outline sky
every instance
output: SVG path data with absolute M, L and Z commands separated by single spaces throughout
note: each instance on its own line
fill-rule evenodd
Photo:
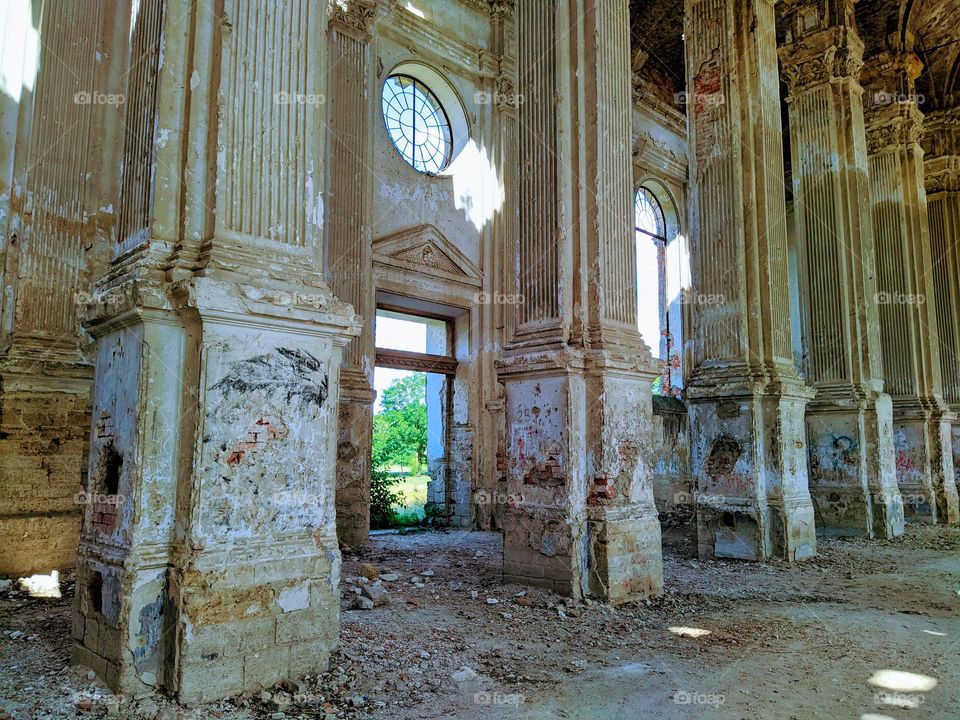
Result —
M 426 352 L 426 327 L 423 323 L 403 320 L 378 315 L 376 321 L 376 347 L 417 352 Z M 382 393 L 394 380 L 408 376 L 411 372 L 407 371 L 376 367 L 374 377 L 374 386 L 377 393 L 377 398 L 374 405 L 374 413 L 382 411 L 381 401 Z

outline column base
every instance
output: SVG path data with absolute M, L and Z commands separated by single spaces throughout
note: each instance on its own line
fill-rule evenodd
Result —
M 343 348 L 358 328 L 352 312 L 319 286 L 317 307 L 271 301 L 272 292 L 237 283 L 195 278 L 170 285 L 134 281 L 113 291 L 128 298 L 105 298 L 100 304 L 103 315 L 90 325 L 98 346 L 91 466 L 96 483 L 109 482 L 111 465 L 119 498 L 113 510 L 86 511 L 79 566 L 74 627 L 76 661 L 92 667 L 115 692 L 130 694 L 161 689 L 174 693 L 182 703 L 206 702 L 323 669 L 338 636 L 340 556 L 334 527 L 339 363 Z
M 837 397 L 838 390 L 821 388 L 816 400 L 808 406 L 806 420 L 809 449 L 810 492 L 816 515 L 817 535 L 829 537 L 868 537 L 893 538 L 903 533 L 903 508 L 896 482 L 892 430 L 892 405 L 888 396 L 849 398 Z
M 334 537 L 328 533 L 313 537 L 294 536 L 233 546 L 210 547 L 179 559 L 171 583 L 171 595 L 179 600 L 179 621 L 177 631 L 177 677 L 175 681 L 177 697 L 183 704 L 197 704 L 272 686 L 285 679 L 325 671 L 339 636 L 339 600 L 340 554 Z
M 939 411 L 921 410 L 911 406 L 904 409 L 897 408 L 895 415 L 894 434 L 897 481 L 903 500 L 905 517 L 908 522 L 953 524 L 960 521 L 960 503 L 955 482 L 950 481 L 955 478 L 952 447 L 952 427 L 954 416 Z
M 506 359 L 499 368 L 505 392 L 508 467 L 507 507 L 504 518 L 504 581 L 548 587 L 576 599 L 588 595 L 613 604 L 642 599 L 662 591 L 662 558 L 659 524 L 653 498 L 648 440 L 652 427 L 650 379 L 655 375 L 606 350 L 585 355 L 567 348 Z
M 776 557 L 794 561 L 816 555 L 814 511 L 808 488 L 805 408 L 813 393 L 796 378 L 787 378 L 775 383 L 743 380 L 725 369 L 705 370 L 687 387 L 692 469 L 697 488 L 698 551 L 701 558 L 733 558 L 761 561 Z
M 663 572 L 660 522 L 655 509 L 643 504 L 599 511 L 589 510 L 587 528 L 589 548 L 589 595 L 615 605 L 660 594 L 663 587 Z

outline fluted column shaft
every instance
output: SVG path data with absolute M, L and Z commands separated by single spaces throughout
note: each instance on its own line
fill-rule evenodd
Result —
M 692 367 L 688 386 L 693 472 L 697 482 L 700 555 L 765 559 L 774 555 L 798 560 L 815 554 L 814 514 L 807 485 L 805 406 L 812 394 L 793 369 L 779 94 L 774 8 L 771 0 L 686 0 L 685 9 L 687 92 L 690 99 L 690 164 L 692 319 Z
M 891 398 L 883 390 L 878 311 L 875 303 L 876 275 L 860 73 L 864 46 L 852 25 L 852 1 L 848 13 L 833 20 L 838 24 L 810 26 L 808 10 L 821 19 L 820 2 L 794 7 L 788 41 L 779 51 L 787 83 L 796 222 L 805 260 L 800 291 L 808 349 L 808 380 L 818 392 L 807 408 L 811 495 L 817 514 L 817 531 L 823 534 L 892 537 L 903 533 L 903 510 L 895 473 Z
M 896 470 L 907 519 L 954 522 L 958 517 L 958 502 L 950 442 L 953 416 L 944 402 L 938 328 L 937 294 L 934 287 L 921 140 L 924 120 L 915 100 L 914 81 L 920 70 L 920 62 L 911 52 L 898 53 L 885 53 L 870 59 L 865 67 L 865 103 L 869 164 L 878 271 L 877 293 L 886 388 L 893 398 Z

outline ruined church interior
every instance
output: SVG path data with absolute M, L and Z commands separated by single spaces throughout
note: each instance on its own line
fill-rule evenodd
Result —
M 960 0 L 0 0 L 0 720 L 102 719 L 158 720 L 363 718 L 949 720 L 960 710 Z

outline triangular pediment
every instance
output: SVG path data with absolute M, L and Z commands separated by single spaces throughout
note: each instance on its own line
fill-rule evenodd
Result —
M 481 274 L 473 263 L 433 225 L 424 224 L 398 232 L 373 241 L 374 261 L 398 268 L 473 284 L 481 281 Z

